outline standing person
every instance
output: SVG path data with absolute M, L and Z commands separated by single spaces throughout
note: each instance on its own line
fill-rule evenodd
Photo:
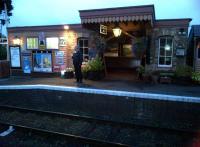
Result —
M 73 56 L 72 56 L 74 68 L 75 70 L 76 81 L 79 83 L 82 83 L 82 75 L 81 66 L 83 61 L 83 57 L 81 52 L 79 46 L 76 46 L 74 50 Z

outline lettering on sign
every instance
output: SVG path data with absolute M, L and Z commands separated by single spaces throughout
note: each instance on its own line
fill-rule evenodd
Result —
M 66 46 L 66 38 L 64 37 L 60 37 L 59 40 L 59 46 Z

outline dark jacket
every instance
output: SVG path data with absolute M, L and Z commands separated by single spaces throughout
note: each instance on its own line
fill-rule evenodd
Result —
M 72 57 L 74 66 L 81 66 L 83 61 L 83 57 L 81 52 L 79 51 L 78 51 L 74 53 Z

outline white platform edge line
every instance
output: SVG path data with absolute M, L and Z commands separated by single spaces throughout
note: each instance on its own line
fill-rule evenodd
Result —
M 6 85 L 0 86 L 0 90 L 6 90 L 25 89 L 39 89 L 50 90 L 54 90 L 70 92 L 76 92 L 94 94 L 102 94 L 116 96 L 121 96 L 134 98 L 151 99 L 161 100 L 174 101 L 187 102 L 200 103 L 200 98 L 198 97 L 185 96 L 181 96 L 162 94 L 149 93 L 135 92 L 131 92 L 112 90 L 95 89 L 87 88 L 83 88 L 75 87 L 63 86 L 45 85 L 40 84 L 36 85 Z

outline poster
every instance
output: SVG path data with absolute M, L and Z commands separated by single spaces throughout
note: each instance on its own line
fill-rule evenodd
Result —
M 30 56 L 23 56 L 23 69 L 24 73 L 31 73 L 31 65 Z
M 36 53 L 34 54 L 33 55 L 33 68 L 35 72 L 52 72 L 52 58 L 51 53 Z
M 55 54 L 56 65 L 64 65 L 64 51 L 56 51 Z
M 20 68 L 21 67 L 20 52 L 20 47 L 18 46 L 11 46 L 10 49 L 10 53 L 11 67 L 14 68 Z

